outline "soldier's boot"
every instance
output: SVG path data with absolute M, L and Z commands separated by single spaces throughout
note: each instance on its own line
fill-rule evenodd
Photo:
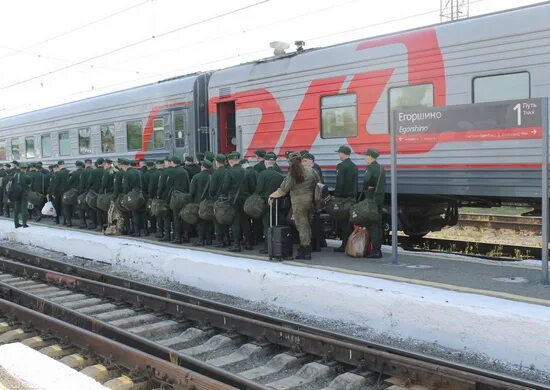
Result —
M 377 259 L 378 258 L 382 258 L 383 256 L 381 249 L 381 245 L 375 245 L 373 249 L 366 257 L 367 258 L 373 258 Z
M 295 259 L 308 260 L 312 259 L 311 258 L 311 246 L 300 246 L 298 249 L 298 253 Z
M 181 243 L 190 243 L 189 234 L 189 232 L 185 231 L 183 234 L 183 235 L 181 239 Z
M 267 254 L 268 252 L 268 245 L 267 240 L 268 239 L 264 240 L 264 244 L 262 249 L 260 249 L 259 253 L 263 254 Z

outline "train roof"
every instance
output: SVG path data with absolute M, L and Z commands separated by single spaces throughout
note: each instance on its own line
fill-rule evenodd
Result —
M 123 103 L 125 104 L 169 96 L 193 91 L 194 83 L 200 74 L 197 73 L 168 79 L 105 94 L 91 97 L 50 107 L 24 113 L 4 118 L 0 118 L 0 128 L 5 128 L 23 123 L 36 122 L 51 120 L 63 116 L 69 116 L 72 114 L 77 114 L 84 111 L 99 110 Z

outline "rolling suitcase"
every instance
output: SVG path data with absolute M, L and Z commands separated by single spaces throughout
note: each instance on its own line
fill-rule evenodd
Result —
M 275 201 L 275 226 L 273 226 L 273 205 L 270 206 L 270 227 L 268 228 L 267 243 L 268 255 L 270 260 L 275 259 L 279 260 L 286 259 L 291 259 L 293 254 L 293 243 L 291 230 L 289 226 L 278 226 L 278 198 Z

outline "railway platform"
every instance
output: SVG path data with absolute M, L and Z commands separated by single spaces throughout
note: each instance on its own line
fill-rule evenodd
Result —
M 246 251 L 237 255 L 214 249 L 162 243 L 152 238 L 108 237 L 96 232 L 58 227 L 48 221 L 39 224 L 33 223 L 29 229 L 14 229 L 11 221 L 4 218 L 0 220 L 0 240 L 95 260 L 132 270 L 137 275 L 147 274 L 153 280 L 169 280 L 206 291 L 228 295 L 263 305 L 273 305 L 287 311 L 351 324 L 402 339 L 412 339 L 463 351 L 484 354 L 494 359 L 522 366 L 531 365 L 537 369 L 550 370 L 550 350 L 539 347 L 547 343 L 547 335 L 550 330 L 550 319 L 547 314 L 550 303 L 550 289 L 539 284 L 540 272 L 536 261 L 522 262 L 499 262 L 445 254 L 401 252 L 399 266 L 392 265 L 388 249 L 381 260 L 355 259 L 333 251 L 334 241 L 308 261 L 270 262 L 256 251 Z

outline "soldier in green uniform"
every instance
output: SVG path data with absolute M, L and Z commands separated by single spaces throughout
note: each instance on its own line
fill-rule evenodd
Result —
M 96 168 L 92 170 L 89 176 L 87 186 L 87 191 L 94 191 L 97 195 L 101 193 L 102 186 L 102 182 L 104 171 L 103 166 L 104 162 L 104 158 L 98 158 L 95 163 Z M 96 209 L 90 209 L 89 213 L 91 222 L 88 229 L 93 229 L 101 231 L 104 223 L 107 221 L 103 219 L 103 211 Z
M 216 159 L 216 158 L 215 154 L 209 151 L 206 151 L 204 155 L 205 159 L 208 160 L 214 164 L 214 162 Z
M 56 215 L 54 219 L 55 223 L 59 225 L 59 217 L 60 209 L 56 209 L 56 203 L 54 199 L 55 179 L 56 181 L 57 172 L 59 171 L 59 167 L 57 163 L 49 166 L 51 172 L 49 178 L 48 191 L 48 195 L 47 197 L 54 207 L 56 211 Z
M 357 167 L 350 158 L 351 152 L 351 147 L 342 144 L 336 152 L 338 153 L 341 161 L 336 168 L 336 185 L 334 193 L 334 197 L 356 199 L 357 195 L 357 185 L 358 171 Z M 341 225 L 342 245 L 339 247 L 334 249 L 335 252 L 344 252 L 347 241 L 352 230 L 351 224 L 347 221 L 336 221 Z
M 105 158 L 103 161 L 103 169 L 100 188 L 100 194 L 106 194 L 113 193 L 114 189 L 115 176 L 117 171 L 113 164 L 113 161 L 109 158 Z M 101 219 L 102 225 L 99 226 L 101 230 L 108 225 L 108 211 L 98 210 L 98 215 L 101 215 Z
M 202 163 L 205 159 L 205 153 L 199 152 L 194 156 L 196 156 L 196 160 L 197 160 L 200 171 L 202 171 Z
M 84 162 L 84 168 L 80 170 L 80 174 L 78 186 L 78 195 L 86 194 L 89 188 L 89 182 L 93 168 L 92 167 L 92 160 L 87 158 Z M 82 207 L 78 207 L 78 214 L 80 221 L 79 229 L 84 229 L 88 228 L 86 218 L 86 212 L 88 208 L 86 204 Z
M 216 168 L 211 176 L 211 183 L 209 193 L 210 198 L 216 200 L 221 194 L 223 183 L 227 174 L 227 169 L 225 165 L 226 160 L 226 156 L 222 154 L 216 155 L 214 164 Z M 216 220 L 214 222 L 216 241 L 215 247 L 221 248 L 229 245 L 229 236 L 227 226 L 219 224 Z
M 243 212 L 243 219 L 242 232 L 245 239 L 245 243 L 244 250 L 252 250 L 256 242 L 259 241 L 259 236 L 261 236 L 263 230 L 262 227 L 261 220 L 257 220 L 256 223 Z M 245 199 L 255 192 L 258 174 L 254 167 L 250 166 L 248 159 L 241 159 L 239 163 L 245 171 L 245 176 L 243 186 L 243 188 Z
M 248 195 L 246 191 L 249 191 L 245 178 L 246 174 L 244 170 L 239 163 L 240 159 L 240 154 L 237 152 L 233 152 L 228 155 L 228 162 L 230 166 L 222 186 L 221 195 L 227 197 L 234 206 L 235 212 L 235 216 L 231 226 L 233 237 L 233 244 L 229 249 L 230 252 L 241 252 L 241 236 L 248 217 L 243 210 L 243 205 Z M 245 240 L 248 241 L 250 237 L 246 237 Z M 254 191 L 255 187 L 251 190 Z
M 185 168 L 188 174 L 190 180 L 192 179 L 194 175 L 199 173 L 202 169 L 198 166 L 200 165 L 195 164 L 193 158 L 190 156 L 186 156 L 185 159 L 185 164 L 184 168 Z
M 41 195 L 44 200 L 45 198 L 48 187 L 47 176 L 42 172 L 42 163 L 35 163 L 32 175 L 28 175 L 31 177 L 31 190 Z M 35 213 L 36 214 L 35 219 L 38 223 L 42 218 L 41 211 L 43 206 L 45 202 L 42 199 L 42 202 L 34 207 L 33 211 L 36 210 Z
M 364 178 L 362 191 L 364 196 L 369 199 L 374 199 L 378 207 L 379 216 L 382 215 L 382 207 L 384 203 L 385 193 L 385 173 L 384 168 L 376 161 L 380 153 L 374 149 L 367 149 L 365 160 L 366 158 L 367 167 Z M 381 250 L 382 242 L 383 238 L 382 223 L 378 223 L 369 227 L 373 249 L 367 257 L 370 258 L 380 258 L 383 256 Z
M 254 165 L 254 169 L 258 174 L 264 170 L 266 169 L 265 161 L 266 151 L 263 149 L 258 149 L 253 153 L 255 154 L 257 159 L 257 163 Z
M 158 186 L 164 164 L 164 160 L 159 159 L 155 161 L 155 165 L 154 169 L 148 170 L 150 174 L 149 179 L 148 177 L 147 191 L 149 199 L 153 199 L 157 198 Z M 162 238 L 163 223 L 163 219 L 150 215 L 151 232 L 155 233 L 157 238 Z
M 167 156 L 164 160 L 164 164 L 165 168 L 161 172 L 158 185 L 157 193 L 157 197 L 164 200 L 169 203 L 173 185 L 173 181 L 169 180 L 168 179 L 175 168 L 172 165 L 170 157 Z M 173 220 L 172 210 L 169 210 L 166 216 L 162 218 L 163 220 L 163 228 L 162 232 L 161 241 L 171 241 L 172 222 Z
M 172 168 L 169 173 L 167 180 L 167 186 L 171 188 L 170 192 L 177 191 L 184 193 L 189 193 L 189 175 L 187 170 L 181 165 L 181 161 L 179 157 L 174 156 L 169 160 Z M 173 215 L 173 227 L 174 227 L 172 243 L 180 244 L 189 242 L 189 233 L 190 227 L 185 225 L 185 232 L 183 229 L 184 224 L 179 215 L 180 210 L 174 210 Z
M 321 247 L 325 247 L 327 246 L 319 210 L 315 210 L 313 214 L 312 229 L 312 251 L 317 252 L 321 251 Z M 301 151 L 302 159 L 302 164 L 307 167 L 312 168 L 316 173 L 318 177 L 318 182 L 323 183 L 322 172 L 314 167 L 317 165 L 314 163 L 315 159 L 314 155 L 304 150 L 303 153 Z
M 128 194 L 130 191 L 134 190 L 141 191 L 143 186 L 139 170 L 132 166 L 130 160 L 124 158 L 119 160 L 119 166 L 122 172 L 124 173 L 122 179 L 122 195 Z M 131 215 L 132 229 L 131 227 L 133 237 L 140 237 L 142 226 L 142 214 L 141 210 L 132 210 Z
M 30 189 L 31 183 L 31 179 L 27 173 L 28 165 L 25 163 L 19 163 L 19 171 L 15 173 L 12 179 L 12 186 L 18 186 L 20 190 L 20 197 L 18 200 L 14 200 L 13 213 L 14 222 L 15 228 L 23 227 L 26 228 L 28 227 L 27 223 L 28 215 L 27 209 L 28 199 L 28 193 Z M 22 220 L 22 225 L 18 223 L 20 215 Z
M 5 176 L 3 180 L 4 185 L 3 186 L 3 210 L 2 208 L 3 214 L 5 214 L 9 219 L 10 215 L 10 203 L 7 196 L 7 183 L 10 182 L 15 172 L 10 163 L 6 164 L 5 165 L 6 169 Z
M 63 225 L 66 225 L 68 216 L 64 214 L 64 209 L 62 199 L 63 194 L 68 184 L 70 173 L 65 167 L 63 160 L 59 160 L 57 164 L 58 166 L 58 170 L 56 174 L 54 183 L 52 197 L 53 195 L 53 204 L 56 210 L 57 216 L 56 223 L 59 223 L 59 217 L 63 215 Z
M 64 184 L 65 184 L 63 192 L 67 192 L 71 189 L 79 189 L 80 182 L 80 178 L 84 169 L 84 162 L 80 161 L 76 161 L 76 170 L 70 173 L 67 180 Z M 72 217 L 74 213 L 74 205 L 62 204 L 63 212 L 66 224 L 68 227 L 72 227 Z
M 208 160 L 203 160 L 201 164 L 201 172 L 193 176 L 190 185 L 190 193 L 192 198 L 192 202 L 198 204 L 207 197 L 210 184 L 212 163 Z M 197 223 L 198 239 L 194 246 L 200 246 L 211 245 L 211 240 L 212 222 L 199 219 L 198 223 Z
M 284 179 L 284 176 L 276 171 L 274 167 L 277 158 L 275 154 L 270 152 L 271 153 L 266 153 L 264 163 L 266 169 L 260 172 L 258 175 L 255 193 L 267 200 L 270 194 L 276 191 L 279 187 Z M 267 232 L 270 225 L 269 216 L 270 218 L 270 211 L 267 206 L 261 218 L 263 227 L 264 247 L 260 252 L 264 254 L 267 253 Z M 275 217 L 274 219 L 271 223 L 275 223 Z
M 123 190 L 123 186 L 125 173 L 122 169 L 117 169 L 114 174 L 113 195 L 113 201 L 115 205 L 120 211 L 120 212 L 123 217 L 124 223 L 122 227 L 122 234 L 127 235 L 131 234 L 130 217 L 130 212 L 121 209 L 120 204 L 121 198 L 124 193 Z M 120 168 L 120 164 L 127 159 L 119 158 L 117 162 Z M 131 165 L 131 163 L 128 164 Z
M 146 199 L 146 205 L 149 201 L 149 186 L 151 177 L 154 171 L 156 171 L 154 161 L 149 160 L 145 162 L 147 170 L 142 170 L 143 193 Z M 144 234 L 147 236 L 152 232 L 156 231 L 156 221 L 153 223 L 147 209 L 144 211 L 143 220 L 143 224 Z

